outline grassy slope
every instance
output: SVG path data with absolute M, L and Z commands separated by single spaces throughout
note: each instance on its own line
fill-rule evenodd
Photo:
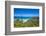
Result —
M 33 17 L 32 21 L 30 18 L 27 22 L 23 23 L 23 21 L 19 21 L 19 20 L 18 18 L 15 22 L 14 20 L 14 27 L 38 27 L 39 25 L 39 20 L 37 19 L 36 21 Z

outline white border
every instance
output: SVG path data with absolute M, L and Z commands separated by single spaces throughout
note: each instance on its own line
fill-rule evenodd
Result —
M 17 5 L 11 5 L 11 32 L 18 31 L 29 31 L 38 30 L 42 30 L 42 6 L 29 6 Z M 40 9 L 39 14 L 39 27 L 31 27 L 19 28 L 14 28 L 14 24 L 13 26 L 14 22 L 13 24 L 14 20 L 13 18 L 14 14 L 14 8 L 27 8 L 32 9 L 30 8 L 35 9 Z

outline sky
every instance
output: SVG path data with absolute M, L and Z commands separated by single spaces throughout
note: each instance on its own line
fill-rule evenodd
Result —
M 39 9 L 34 9 L 22 8 L 14 8 L 14 16 L 23 16 L 28 17 L 39 16 Z

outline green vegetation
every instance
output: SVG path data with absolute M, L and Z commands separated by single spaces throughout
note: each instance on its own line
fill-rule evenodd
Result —
M 39 18 L 38 17 L 36 18 L 37 17 L 32 17 L 32 19 L 28 18 L 30 19 L 26 22 L 24 24 L 22 19 L 20 22 L 19 18 L 15 20 L 14 21 L 14 27 L 38 27 L 39 25 Z

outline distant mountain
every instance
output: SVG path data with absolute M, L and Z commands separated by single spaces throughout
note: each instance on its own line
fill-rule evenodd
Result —
M 28 18 L 37 19 L 35 18 L 39 19 L 39 17 L 38 16 L 32 17 L 25 17 L 19 16 L 15 16 L 14 19 L 17 18 L 25 19 Z
M 34 19 L 35 18 L 39 19 L 38 15 L 37 17 L 31 17 Z
M 30 18 L 32 17 L 22 17 L 18 16 L 13 18 L 20 18 L 22 19 L 25 18 L 23 19 Z

